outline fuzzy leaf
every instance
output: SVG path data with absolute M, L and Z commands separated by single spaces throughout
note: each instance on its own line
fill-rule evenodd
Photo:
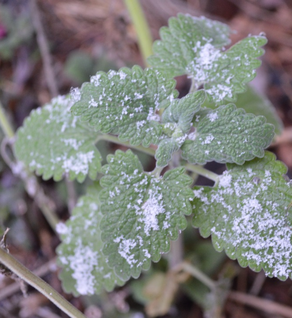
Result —
M 247 266 L 256 271 L 264 270 L 266 275 L 284 280 L 292 276 L 292 233 L 291 228 L 292 224 L 291 213 L 292 192 L 291 183 L 286 178 L 287 169 L 283 163 L 275 160 L 275 156 L 267 151 L 265 156 L 262 160 L 257 158 L 250 162 L 245 163 L 244 166 L 228 165 L 228 170 L 219 179 L 219 185 L 214 188 L 203 187 L 195 189 L 194 212 L 193 225 L 199 228 L 203 237 L 207 237 L 211 234 L 214 247 L 219 251 L 224 250 L 231 259 L 237 259 L 241 266 Z
M 180 149 L 181 143 L 180 145 L 179 141 L 174 138 L 168 138 L 161 141 L 155 153 L 155 159 L 157 160 L 156 164 L 158 167 L 162 167 L 166 166 L 171 159 L 172 158 L 172 154 Z
M 265 97 L 261 96 L 254 91 L 250 86 L 247 86 L 247 89 L 245 93 L 239 95 L 235 105 L 239 108 L 242 108 L 246 110 L 246 112 L 255 114 L 256 115 L 262 115 L 266 117 L 267 121 L 275 126 L 275 134 L 280 135 L 283 129 L 283 124 L 270 100 Z
M 178 18 L 171 18 L 169 24 L 169 28 L 162 28 L 161 33 L 162 40 L 155 43 L 154 48 L 154 56 L 149 58 L 149 63 L 156 68 L 168 71 L 171 76 L 176 76 L 186 74 L 193 80 L 197 87 L 203 84 L 207 93 L 209 100 L 217 104 L 224 104 L 224 101 L 235 101 L 237 94 L 245 91 L 245 84 L 253 79 L 256 74 L 254 69 L 260 66 L 261 62 L 257 58 L 261 56 L 264 52 L 260 47 L 266 44 L 267 40 L 264 36 L 254 36 L 246 38 L 236 44 L 226 51 L 221 50 L 223 46 L 229 43 L 228 38 L 230 32 L 228 27 L 218 22 L 209 20 L 205 18 L 193 18 L 189 16 L 178 15 Z M 204 26 L 208 27 L 204 31 Z
M 104 189 L 100 194 L 101 204 L 101 210 L 104 215 L 101 225 L 102 233 L 102 239 L 105 243 L 103 253 L 107 256 L 109 266 L 113 267 L 116 273 L 121 279 L 126 280 L 131 276 L 137 278 L 140 274 L 142 269 L 148 269 L 152 260 L 157 262 L 160 258 L 160 254 L 168 252 L 170 245 L 169 239 L 174 240 L 178 238 L 178 230 L 184 229 L 187 224 L 184 215 L 191 214 L 191 206 L 190 202 L 193 198 L 193 193 L 189 187 L 191 180 L 184 172 L 184 168 L 179 168 L 166 172 L 163 177 L 157 177 L 152 174 L 145 173 L 137 157 L 131 151 L 123 152 L 118 150 L 114 155 L 108 155 L 109 164 L 103 167 L 104 176 L 101 180 L 101 184 Z
M 60 276 L 64 289 L 68 293 L 72 293 L 76 296 L 80 295 L 86 295 L 99 294 L 104 287 L 108 291 L 112 290 L 116 284 L 121 285 L 124 283 L 114 273 L 114 271 L 108 267 L 106 259 L 102 253 L 103 243 L 101 240 L 99 227 L 102 216 L 100 209 L 100 203 L 98 197 L 100 187 L 96 185 L 89 188 L 87 194 L 79 199 L 77 205 L 73 210 L 71 218 L 64 224 L 58 224 L 57 229 L 61 235 L 62 242 L 57 249 L 58 259 L 58 263 L 62 268 Z
M 167 71 L 171 77 L 178 76 L 188 73 L 186 72 L 189 67 L 190 62 L 194 60 L 197 56 L 194 49 L 198 43 L 207 44 L 205 43 L 211 42 L 215 48 L 221 48 L 230 43 L 229 37 L 230 31 L 228 26 L 220 22 L 210 20 L 204 17 L 197 18 L 189 15 L 178 14 L 177 18 L 169 18 L 169 27 L 162 27 L 160 30 L 161 41 L 155 41 L 153 47 L 154 55 L 148 58 L 148 62 L 154 67 L 163 71 Z
M 118 134 L 120 139 L 124 141 L 129 141 L 134 145 L 142 144 L 147 148 L 151 143 L 157 144 L 160 136 L 162 135 L 162 127 L 160 123 L 160 117 L 156 112 L 157 109 L 167 107 L 172 100 L 177 96 L 177 91 L 174 91 L 175 81 L 164 77 L 163 73 L 153 69 L 147 69 L 143 71 L 140 67 L 135 66 L 131 69 L 123 68 L 118 71 L 111 71 L 107 73 L 99 72 L 95 76 L 91 77 L 91 82 L 83 84 L 80 92 L 79 101 L 71 108 L 76 115 L 81 115 L 82 118 L 101 132 Z
M 255 157 L 263 157 L 265 148 L 269 146 L 274 135 L 274 126 L 267 123 L 265 117 L 261 116 L 255 116 L 252 114 L 246 114 L 243 109 L 238 109 L 232 104 L 221 106 L 215 110 L 204 109 L 196 115 L 198 123 L 195 120 L 196 130 L 188 136 L 190 139 L 186 140 L 182 146 L 182 157 L 192 163 L 200 164 L 204 164 L 209 161 L 214 161 L 222 163 L 228 162 L 232 163 L 243 164 L 246 160 L 251 160 Z
M 55 181 L 59 181 L 65 172 L 71 180 L 76 178 L 80 182 L 84 181 L 87 174 L 94 180 L 101 166 L 101 156 L 95 146 L 95 141 L 97 134 L 85 124 L 81 122 L 79 118 L 71 114 L 70 109 L 72 102 L 69 97 L 63 97 L 59 96 L 43 107 L 32 111 L 30 115 L 24 122 L 24 126 L 17 131 L 17 139 L 15 145 L 15 152 L 18 159 L 28 166 L 31 171 L 36 171 L 38 175 L 42 175 L 45 180 L 53 177 Z
M 169 107 L 165 109 L 163 113 L 162 120 L 163 123 L 176 123 L 183 133 L 187 133 L 190 130 L 192 121 L 195 113 L 199 111 L 200 107 L 205 99 L 205 91 L 201 90 L 194 93 L 189 94 L 181 99 L 176 99 L 172 101 Z
M 199 111 L 201 105 L 204 101 L 205 97 L 205 92 L 201 90 L 194 93 L 190 94 L 185 97 L 178 99 L 173 100 L 163 113 L 162 120 L 164 131 L 166 135 L 161 137 L 165 139 L 162 139 L 159 144 L 155 156 L 157 161 L 156 164 L 161 167 L 166 166 L 171 159 L 173 153 L 179 150 L 181 146 L 184 142 L 188 135 L 186 133 L 190 131 L 194 114 Z M 169 138 L 166 138 L 168 134 Z
M 276 111 L 270 100 L 258 94 L 250 85 L 246 85 L 246 91 L 238 95 L 236 103 L 237 108 L 243 108 L 247 113 L 251 113 L 255 115 L 261 115 L 266 117 L 267 121 L 275 126 L 275 134 L 280 135 L 283 129 L 283 124 Z M 206 99 L 201 107 L 205 107 L 213 109 L 217 108 L 216 104 L 211 102 Z

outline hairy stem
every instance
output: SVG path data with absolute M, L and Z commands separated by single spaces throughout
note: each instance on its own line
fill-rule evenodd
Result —
M 105 134 L 98 136 L 96 140 L 96 143 L 101 140 L 107 141 L 110 142 L 124 146 L 137 150 L 149 155 L 154 156 L 155 154 L 155 150 L 151 148 L 145 148 L 142 146 L 134 146 L 127 142 L 120 141 L 116 136 Z
M 6 252 L 3 248 L 0 248 L 0 262 L 22 279 L 40 292 L 46 297 L 50 300 L 59 308 L 70 317 L 75 318 L 86 318 L 85 316 L 48 284 L 40 278 L 32 273 L 12 256 Z
M 147 59 L 151 54 L 152 56 L 152 39 L 149 27 L 139 1 L 140 0 L 125 0 L 125 4 L 129 13 L 137 34 L 139 47 L 145 63 L 146 66 L 147 64 Z
M 209 179 L 214 181 L 216 185 L 219 181 L 219 175 L 208 170 L 202 167 L 202 166 L 190 164 L 189 163 L 185 165 L 185 168 L 190 171 L 197 173 Z

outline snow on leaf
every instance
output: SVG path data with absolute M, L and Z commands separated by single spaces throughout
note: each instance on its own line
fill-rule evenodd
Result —
M 150 143 L 157 144 L 159 138 L 162 134 L 162 128 L 157 110 L 162 107 L 167 107 L 172 100 L 177 96 L 177 91 L 174 90 L 175 80 L 165 78 L 164 74 L 157 70 L 151 69 L 147 69 L 143 71 L 140 67 L 135 66 L 131 69 L 127 68 L 122 68 L 118 72 L 110 71 L 108 73 L 98 72 L 96 76 L 91 77 L 91 82 L 83 84 L 80 93 L 80 98 L 72 108 L 73 112 L 77 115 L 79 115 L 92 126 L 101 132 L 118 134 L 120 139 L 124 141 L 129 141 L 134 145 L 142 144 L 148 147 Z
M 229 37 L 230 31 L 229 27 L 219 22 L 209 20 L 205 18 L 193 18 L 187 15 L 179 14 L 177 18 L 171 18 L 169 21 L 169 28 L 163 27 L 160 33 L 161 37 L 161 41 L 156 41 L 153 48 L 154 55 L 149 58 L 149 63 L 156 68 L 166 71 L 171 76 L 177 76 L 185 74 L 189 75 L 197 87 L 203 85 L 207 93 L 208 98 L 216 104 L 223 104 L 227 101 L 236 101 L 236 93 L 242 93 L 245 89 L 244 84 L 252 80 L 255 76 L 255 69 L 260 66 L 261 62 L 256 59 L 261 56 L 264 52 L 260 47 L 267 43 L 265 36 L 252 36 L 244 39 L 225 51 L 224 45 L 229 44 Z
M 169 72 L 169 76 L 177 76 L 185 74 L 191 62 L 192 61 L 197 58 L 202 62 L 198 67 L 202 68 L 198 72 L 203 76 L 205 69 L 209 69 L 211 64 L 207 62 L 213 62 L 217 54 L 217 49 L 229 44 L 230 42 L 229 38 L 230 30 L 228 26 L 217 21 L 213 21 L 203 17 L 197 18 L 188 15 L 178 14 L 178 18 L 169 18 L 169 27 L 162 27 L 160 30 L 161 41 L 155 41 L 153 47 L 154 55 L 149 58 L 148 61 L 151 65 L 161 70 Z M 202 46 L 206 46 L 204 50 L 205 56 L 198 49 Z M 211 46 L 213 47 L 211 51 Z
M 142 269 L 148 269 L 152 261 L 159 261 L 161 253 L 168 252 L 170 244 L 169 239 L 173 240 L 178 237 L 178 231 L 186 228 L 186 220 L 184 216 L 191 213 L 191 206 L 190 202 L 193 198 L 193 193 L 189 187 L 191 180 L 184 172 L 184 168 L 179 168 L 166 172 L 163 177 L 157 177 L 144 171 L 137 157 L 131 151 L 123 152 L 119 150 L 114 155 L 108 155 L 108 165 L 103 167 L 104 176 L 101 180 L 102 191 L 100 195 L 101 203 L 101 210 L 104 215 L 101 225 L 102 233 L 102 239 L 105 243 L 103 253 L 107 256 L 109 266 L 113 267 L 116 273 L 121 279 L 126 280 L 131 276 L 137 278 L 140 274 Z
M 195 197 L 193 226 L 199 227 L 203 238 L 212 235 L 213 246 L 219 251 L 224 249 L 230 258 L 237 259 L 241 266 L 247 266 L 256 271 L 264 270 L 266 275 L 284 280 L 292 276 L 292 249 L 291 212 L 292 192 L 291 183 L 285 179 L 287 170 L 283 163 L 277 161 L 272 153 L 266 152 L 264 159 L 257 158 L 240 166 L 233 164 L 228 164 L 228 170 L 223 173 L 217 186 L 213 188 L 203 187 L 196 187 L 194 191 Z
M 95 139 L 97 134 L 85 124 L 81 122 L 79 118 L 71 114 L 70 109 L 72 102 L 69 97 L 59 96 L 43 107 L 32 111 L 30 115 L 24 122 L 24 126 L 17 131 L 17 139 L 15 145 L 15 152 L 18 160 L 24 162 L 28 166 L 31 171 L 35 171 L 45 179 L 53 177 L 55 181 L 60 180 L 65 172 L 71 180 L 77 178 L 78 181 L 82 182 L 88 174 L 93 180 L 101 166 L 101 156 L 95 146 Z
M 98 197 L 100 188 L 97 184 L 88 189 L 87 194 L 79 199 L 77 205 L 74 209 L 71 218 L 65 223 L 59 223 L 57 230 L 61 236 L 62 242 L 57 249 L 58 259 L 58 263 L 62 268 L 60 276 L 64 289 L 68 293 L 73 293 L 75 296 L 80 295 L 90 295 L 100 293 L 104 288 L 108 291 L 112 290 L 116 284 L 122 285 L 123 281 L 116 277 L 113 270 L 108 267 L 106 259 L 102 253 L 103 244 L 100 237 L 100 231 L 99 227 L 102 216 L 100 209 L 100 203 Z
M 221 106 L 214 110 L 204 109 L 196 114 L 199 119 L 194 121 L 195 128 L 195 132 L 189 135 L 187 139 L 182 146 L 182 157 L 192 163 L 200 164 L 204 164 L 209 161 L 216 161 L 222 163 L 230 162 L 231 163 L 243 164 L 246 160 L 251 160 L 255 157 L 263 157 L 265 148 L 269 146 L 274 135 L 274 126 L 267 123 L 265 117 L 261 116 L 256 116 L 252 114 L 246 114 L 243 109 L 238 109 L 232 104 Z

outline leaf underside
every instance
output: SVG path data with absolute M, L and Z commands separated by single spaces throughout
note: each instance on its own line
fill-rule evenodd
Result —
M 155 112 L 161 107 L 165 108 L 179 94 L 174 90 L 175 84 L 175 80 L 166 78 L 159 70 L 150 69 L 142 70 L 139 66 L 135 66 L 131 69 L 127 68 L 122 68 L 118 72 L 110 71 L 108 73 L 98 72 L 95 76 L 91 77 L 91 82 L 83 84 L 80 91 L 80 100 L 71 108 L 76 115 L 79 115 L 97 130 L 106 133 L 110 133 L 117 134 L 121 140 L 128 141 L 134 145 L 143 144 L 146 148 L 151 144 L 157 144 L 162 133 L 162 127 L 160 123 L 160 116 Z
M 18 160 L 24 163 L 32 171 L 36 171 L 37 175 L 42 175 L 45 180 L 53 177 L 55 181 L 61 180 L 63 174 L 68 174 L 71 181 L 76 178 L 79 182 L 83 182 L 87 174 L 94 180 L 101 166 L 101 156 L 95 146 L 95 141 L 97 134 L 85 124 L 81 122 L 79 118 L 71 114 L 70 109 L 72 103 L 69 97 L 59 96 L 43 107 L 32 111 L 30 115 L 24 122 L 24 126 L 17 131 L 17 139 L 15 145 L 15 153 Z
M 209 100 L 219 105 L 227 102 L 225 101 L 235 101 L 237 94 L 245 91 L 245 83 L 249 82 L 256 76 L 255 69 L 262 64 L 257 58 L 261 56 L 264 52 L 260 47 L 266 44 L 267 40 L 264 36 L 252 36 L 244 39 L 225 51 L 221 50 L 225 45 L 229 44 L 229 37 L 230 31 L 228 27 L 221 23 L 216 21 L 212 21 L 205 18 L 193 18 L 187 15 L 179 14 L 177 18 L 171 18 L 169 21 L 169 28 L 163 27 L 160 33 L 161 37 L 161 41 L 156 41 L 153 48 L 154 55 L 149 58 L 149 63 L 154 67 L 168 72 L 170 76 L 177 76 L 185 74 L 189 76 L 197 87 L 203 85 Z
M 108 165 L 103 167 L 104 177 L 100 180 L 103 189 L 100 195 L 101 203 L 101 210 L 104 215 L 101 225 L 102 233 L 102 239 L 105 243 L 103 253 L 107 256 L 109 266 L 113 267 L 117 275 L 123 280 L 127 280 L 131 276 L 137 278 L 140 274 L 142 269 L 148 269 L 152 260 L 158 262 L 161 253 L 168 252 L 170 245 L 169 239 L 173 240 L 178 237 L 178 230 L 184 229 L 187 224 L 184 216 L 191 213 L 190 201 L 194 195 L 189 187 L 191 180 L 184 172 L 184 168 L 179 168 L 166 172 L 162 178 L 144 172 L 138 159 L 131 151 L 123 152 L 118 150 L 114 155 L 108 155 Z
M 58 263 L 62 268 L 60 275 L 64 290 L 68 293 L 72 293 L 76 296 L 81 295 L 87 295 L 98 294 L 104 289 L 111 291 L 116 284 L 121 286 L 124 283 L 115 275 L 113 270 L 108 267 L 106 259 L 102 253 L 103 243 L 101 240 L 99 227 L 102 216 L 100 209 L 100 203 L 98 197 L 100 187 L 96 185 L 88 189 L 87 194 L 79 199 L 77 205 L 73 210 L 71 218 L 62 226 L 57 227 L 61 235 L 62 242 L 57 249 L 58 259 Z
M 195 192 L 193 225 L 200 228 L 200 232 L 203 237 L 212 236 L 213 245 L 217 251 L 225 250 L 228 256 L 233 259 L 237 259 L 241 266 L 247 266 L 256 271 L 264 270 L 266 275 L 284 280 L 292 276 L 292 247 L 291 214 L 292 190 L 290 184 L 283 175 L 288 171 L 284 164 L 276 160 L 272 153 L 266 152 L 264 159 L 255 159 L 240 166 L 233 164 L 228 164 L 228 171 L 220 176 L 219 185 L 213 188 L 203 187 L 196 187 Z
M 252 114 L 246 114 L 243 109 L 238 109 L 232 104 L 221 106 L 215 110 L 203 109 L 196 114 L 194 122 L 195 132 L 191 133 L 182 146 L 182 157 L 192 163 L 203 164 L 210 161 L 214 161 L 222 163 L 230 162 L 231 163 L 243 164 L 246 160 L 251 160 L 255 157 L 264 157 L 264 149 L 268 147 L 274 135 L 274 126 L 267 123 L 265 117 L 261 116 L 255 116 Z

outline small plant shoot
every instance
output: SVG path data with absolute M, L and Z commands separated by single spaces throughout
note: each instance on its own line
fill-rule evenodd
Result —
M 99 72 L 79 88 L 72 89 L 69 96 L 55 98 L 47 105 L 32 112 L 17 133 L 15 152 L 18 160 L 45 179 L 53 178 L 58 182 L 65 175 L 82 183 L 88 175 L 93 181 L 86 194 L 80 198 L 69 220 L 56 226 L 62 241 L 57 249 L 58 263 L 63 269 L 60 275 L 65 291 L 78 295 L 91 295 L 106 290 L 111 291 L 115 285 L 121 286 L 132 277 L 137 279 L 143 270 L 148 270 L 153 262 L 159 262 L 161 254 L 169 252 L 171 240 L 175 240 L 187 226 L 186 216 L 205 238 L 211 235 L 214 248 L 219 251 L 224 250 L 231 259 L 237 259 L 240 265 L 257 271 L 264 270 L 266 275 L 284 280 L 292 276 L 292 253 L 291 214 L 292 188 L 286 176 L 286 167 L 266 150 L 276 134 L 281 132 L 282 124 L 268 101 L 260 97 L 247 85 L 256 75 L 267 39 L 263 34 L 250 36 L 232 45 L 229 38 L 231 31 L 228 26 L 217 21 L 180 14 L 169 20 L 169 25 L 160 30 L 160 39 L 154 43 L 153 54 L 148 60 L 150 67 L 145 69 L 135 66 L 117 71 Z M 127 151 L 118 150 L 107 156 L 107 163 L 102 166 L 102 159 L 96 142 L 100 140 L 114 141 L 127 147 Z M 146 172 L 133 149 L 152 154 L 156 160 L 156 168 L 151 172 Z M 175 76 L 187 75 L 191 81 L 190 91 L 184 98 L 178 98 Z M 215 181 L 213 187 L 195 186 L 190 171 L 195 172 Z M 219 175 L 200 167 L 210 161 L 226 164 L 226 171 Z

